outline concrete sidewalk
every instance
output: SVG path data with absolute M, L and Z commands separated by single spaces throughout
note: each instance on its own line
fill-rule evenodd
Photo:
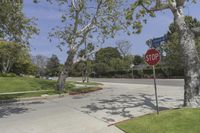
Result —
M 102 121 L 90 116 L 70 107 L 66 106 L 62 103 L 55 102 L 51 101 L 37 101 L 30 103 L 23 104 L 25 103 L 20 103 L 12 105 L 8 105 L 0 108 L 1 115 L 0 116 L 0 129 L 2 133 L 123 133 L 122 131 L 118 129 L 114 126 L 108 127 L 108 124 Z

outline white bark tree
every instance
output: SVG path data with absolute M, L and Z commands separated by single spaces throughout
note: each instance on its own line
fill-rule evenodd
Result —
M 58 38 L 61 43 L 60 42 L 59 48 L 62 44 L 63 45 L 67 46 L 67 50 L 68 56 L 64 65 L 64 67 L 58 79 L 57 85 L 57 89 L 61 91 L 63 91 L 66 78 L 67 78 L 71 69 L 75 55 L 76 55 L 79 48 L 84 44 L 87 39 L 88 38 L 92 36 L 92 31 L 94 36 L 93 37 L 98 34 L 102 36 L 103 37 L 109 34 L 112 35 L 118 30 L 119 30 L 121 25 L 120 25 L 118 19 L 117 21 L 117 16 L 121 13 L 120 10 L 117 10 L 117 7 L 120 6 L 120 1 L 122 0 L 96 0 L 92 1 L 86 0 L 56 0 L 62 5 L 62 11 L 63 9 L 64 13 L 62 17 L 62 21 L 64 25 L 65 26 L 56 28 L 53 33 L 50 34 L 50 37 L 54 37 Z
M 89 75 L 90 73 L 89 68 L 91 68 L 91 63 L 89 63 L 90 59 L 91 61 L 92 59 L 95 55 L 95 54 L 99 49 L 100 48 L 95 48 L 94 44 L 85 42 L 85 48 L 80 50 L 78 56 L 78 61 L 83 61 L 85 64 L 83 71 L 82 77 L 82 81 L 85 82 L 85 81 L 89 82 Z
M 144 18 L 145 15 L 155 16 L 155 12 L 166 10 L 169 10 L 173 14 L 175 23 L 177 26 L 179 30 L 180 38 L 180 47 L 182 51 L 182 57 L 184 65 L 185 72 L 184 99 L 184 106 L 193 107 L 200 107 L 200 64 L 199 59 L 195 45 L 194 35 L 194 31 L 190 30 L 186 23 L 185 24 L 184 6 L 187 2 L 191 2 L 195 3 L 197 1 L 195 0 L 137 0 L 137 1 L 133 3 L 129 9 L 127 11 L 127 16 L 128 24 L 130 25 L 132 20 L 133 20 L 132 16 L 134 16 L 132 11 L 136 11 L 136 7 L 139 12 L 136 16 L 137 22 L 136 20 L 133 26 L 133 27 L 138 30 L 135 32 L 141 32 L 142 22 L 147 22 Z
M 129 41 L 121 40 L 119 41 L 117 41 L 116 44 L 118 49 L 121 54 L 122 54 L 123 58 L 129 55 L 130 54 L 131 46 L 132 46 Z
M 20 53 L 22 52 L 22 48 L 21 45 L 17 44 L 12 42 L 0 41 L 0 68 L 2 73 L 6 73 L 10 72 L 10 70 L 13 66 L 13 64 L 17 62 L 17 61 L 20 57 Z

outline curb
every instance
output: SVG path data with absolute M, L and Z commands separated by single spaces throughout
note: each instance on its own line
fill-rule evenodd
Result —
M 17 102 L 23 102 L 37 100 L 53 99 L 57 98 L 61 98 L 70 95 L 67 93 L 65 94 L 60 94 L 52 95 L 37 97 L 23 98 L 12 99 L 6 100 L 0 100 L 0 105 L 12 103 Z
M 74 92 L 69 92 L 69 95 L 76 95 L 89 93 L 98 91 L 104 89 L 99 87 L 95 90 L 90 90 L 86 91 Z
M 17 102 L 23 102 L 37 100 L 53 99 L 57 98 L 61 98 L 66 96 L 73 95 L 69 93 L 63 93 L 65 94 L 60 94 L 50 95 L 37 97 L 23 98 L 12 99 L 6 100 L 0 100 L 0 105 L 1 105 Z M 98 85 L 95 87 L 101 87 L 100 91 L 101 90 L 102 90 L 104 85 Z M 72 94 L 75 95 L 79 95 L 77 94 Z M 80 93 L 78 94 L 82 94 L 84 93 Z M 97 89 L 96 91 L 98 91 Z M 94 92 L 93 90 L 92 92 Z M 90 93 L 89 91 L 88 93 Z

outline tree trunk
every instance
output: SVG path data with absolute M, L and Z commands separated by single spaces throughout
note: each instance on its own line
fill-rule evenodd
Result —
M 61 92 L 64 91 L 64 87 L 66 79 L 69 75 L 70 69 L 71 71 L 71 67 L 73 64 L 73 60 L 75 55 L 75 51 L 68 51 L 68 56 L 66 62 L 65 62 L 63 70 L 61 72 L 57 81 L 57 90 Z
M 85 70 L 83 70 L 82 75 L 82 81 L 83 83 L 87 80 L 86 79 L 85 76 L 86 78 L 85 74 Z
M 88 84 L 89 82 L 89 76 L 88 69 L 87 67 L 86 74 L 86 78 Z
M 89 78 L 88 65 L 88 59 L 87 57 L 86 64 L 86 72 L 85 76 L 86 74 L 86 80 L 88 84 L 89 82 Z
M 194 34 L 185 23 L 185 17 L 183 13 L 183 7 L 178 7 L 174 12 L 173 10 L 176 25 L 177 25 L 179 29 L 180 39 L 180 45 L 182 52 L 182 58 L 184 65 L 184 73 L 185 77 L 184 82 L 185 80 L 184 91 L 184 106 L 191 107 L 200 107 L 200 96 L 199 92 L 200 84 L 200 64 L 198 55 L 195 44 Z
M 11 63 L 10 59 L 6 59 L 8 60 L 3 60 L 2 63 L 2 73 L 6 73 L 10 72 L 11 64 Z

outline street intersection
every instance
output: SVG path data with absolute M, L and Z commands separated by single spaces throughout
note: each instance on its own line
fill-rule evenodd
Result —
M 86 94 L 70 96 L 59 98 L 28 101 L 24 101 L 15 103 L 5 104 L 0 106 L 0 126 L 1 132 L 6 133 L 46 133 L 44 132 L 53 133 L 124 133 L 113 125 L 118 122 L 143 115 L 156 112 L 154 90 L 153 81 L 149 80 L 144 81 L 139 79 L 137 83 L 134 83 L 134 79 L 117 79 L 113 79 L 112 81 L 107 80 L 107 82 L 99 81 L 104 84 L 103 90 L 98 91 Z M 181 107 L 183 102 L 183 91 L 182 80 L 167 80 L 164 82 L 166 80 L 158 80 L 158 92 L 159 110 L 163 110 L 177 108 Z M 129 82 L 132 80 L 133 84 Z M 104 80 L 103 78 L 98 80 Z

